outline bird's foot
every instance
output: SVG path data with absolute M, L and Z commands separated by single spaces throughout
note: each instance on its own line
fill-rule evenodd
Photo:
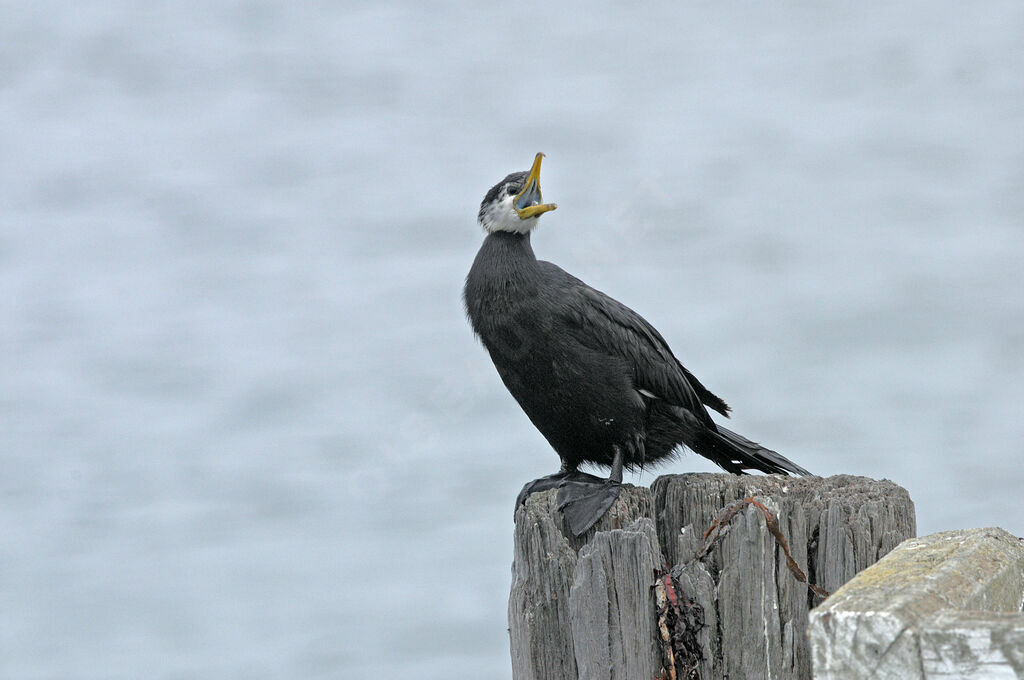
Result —
M 587 475 L 591 480 L 563 480 L 558 486 L 557 500 L 559 509 L 567 519 L 571 530 L 575 536 L 580 536 L 592 527 L 608 510 L 617 498 L 621 488 L 621 483 L 611 479 L 602 479 Z
M 591 528 L 608 510 L 618 497 L 623 479 L 624 453 L 621 447 L 615 446 L 610 476 L 606 479 L 573 469 L 569 471 L 563 461 L 563 468 L 560 472 L 537 479 L 525 485 L 517 497 L 516 509 L 525 502 L 530 494 L 557 488 L 557 507 L 568 521 L 571 530 L 577 538 Z
M 516 508 L 525 503 L 528 496 L 534 493 L 540 492 L 559 487 L 564 482 L 574 482 L 582 484 L 600 484 L 606 480 L 596 476 L 576 470 L 568 471 L 564 470 L 532 481 L 524 485 L 516 500 Z

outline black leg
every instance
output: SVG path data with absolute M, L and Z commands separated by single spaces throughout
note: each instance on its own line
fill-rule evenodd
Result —
M 621 446 L 614 446 L 614 456 L 609 479 L 611 481 L 621 484 L 623 479 L 624 454 Z

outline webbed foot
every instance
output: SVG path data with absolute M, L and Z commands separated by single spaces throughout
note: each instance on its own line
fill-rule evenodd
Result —
M 568 520 L 570 528 L 575 536 L 579 536 L 591 528 L 607 511 L 618 497 L 623 477 L 624 452 L 616 445 L 610 475 L 608 479 L 575 470 L 567 470 L 565 464 L 560 472 L 537 479 L 525 485 L 517 497 L 516 508 L 523 504 L 530 494 L 556 488 L 558 508 Z
M 598 484 L 607 481 L 602 478 L 576 470 L 562 470 L 562 471 L 532 481 L 526 484 L 517 496 L 516 508 L 525 503 L 528 496 L 534 493 L 540 492 L 559 487 L 563 482 L 570 481 L 583 484 L 587 483 Z
M 609 479 L 592 478 L 596 481 L 563 480 L 558 486 L 557 500 L 559 509 L 567 519 L 571 530 L 575 536 L 580 536 L 592 527 L 607 511 L 618 497 L 622 483 Z

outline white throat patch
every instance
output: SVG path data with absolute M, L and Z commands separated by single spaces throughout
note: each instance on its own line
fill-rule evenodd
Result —
M 502 231 L 521 234 L 530 233 L 537 225 L 539 215 L 521 220 L 513 206 L 514 196 L 506 195 L 498 201 L 490 203 L 479 216 L 479 223 L 486 232 L 491 233 Z

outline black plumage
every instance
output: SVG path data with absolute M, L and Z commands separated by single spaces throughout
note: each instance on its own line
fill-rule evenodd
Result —
M 467 277 L 463 298 L 472 327 L 487 349 L 506 387 L 562 459 L 562 474 L 541 489 L 556 485 L 585 462 L 612 467 L 612 483 L 621 481 L 621 468 L 638 468 L 668 459 L 684 445 L 730 472 L 809 473 L 786 458 L 714 423 L 707 408 L 727 416 L 729 408 L 678 361 L 659 332 L 636 312 L 550 263 L 536 259 L 529 236 L 541 209 L 523 219 L 518 208 L 533 206 L 554 209 L 550 204 L 540 204 L 539 153 L 532 172 L 511 174 L 486 193 L 478 218 L 488 232 Z M 591 525 L 599 516 L 586 518 Z

